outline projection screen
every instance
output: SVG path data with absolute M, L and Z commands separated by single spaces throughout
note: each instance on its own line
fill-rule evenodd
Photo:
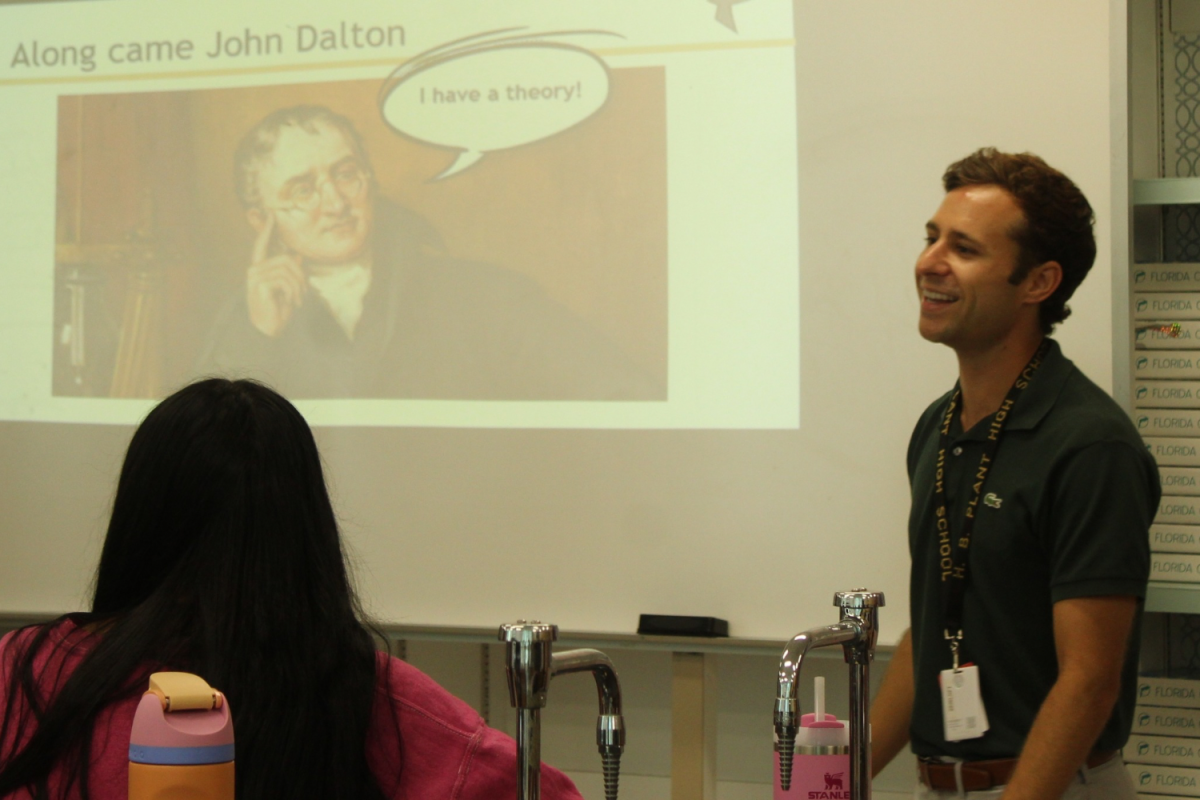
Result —
M 0 419 L 133 424 L 157 397 L 201 374 L 259 377 L 289 395 L 314 425 L 594 428 L 792 428 L 799 420 L 797 180 L 792 12 L 787 3 L 524 2 L 517 4 L 420 2 L 173 4 L 131 1 L 28 5 L 6 10 L 0 38 L 0 141 L 5 142 L 8 191 L 0 209 L 12 229 L 0 248 L 14 274 L 1 298 Z

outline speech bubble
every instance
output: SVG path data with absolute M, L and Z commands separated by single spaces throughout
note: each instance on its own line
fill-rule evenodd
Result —
M 580 33 L 608 33 L 596 31 L 509 35 L 507 30 L 488 33 L 443 45 L 418 56 L 397 69 L 384 84 L 380 94 L 380 113 L 394 131 L 420 142 L 460 150 L 458 158 L 433 180 L 440 180 L 469 168 L 488 152 L 516 147 L 556 135 L 581 123 L 605 105 L 609 91 L 609 74 L 603 61 L 588 50 L 547 38 Z
M 737 28 L 732 7 L 747 0 L 707 0 L 717 7 L 715 17 L 716 21 L 736 33 Z

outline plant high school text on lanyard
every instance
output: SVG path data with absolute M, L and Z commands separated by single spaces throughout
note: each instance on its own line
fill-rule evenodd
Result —
M 1047 338 L 1042 343 L 1016 380 L 991 420 L 979 466 L 975 473 L 962 525 L 955 540 L 951 534 L 950 517 L 945 488 L 945 467 L 951 423 L 960 406 L 961 388 L 957 386 L 949 403 L 941 426 L 934 489 L 937 538 L 936 556 L 944 590 L 946 620 L 944 635 L 950 646 L 952 657 L 952 669 L 941 672 L 940 679 L 946 740 L 953 741 L 982 736 L 988 727 L 979 689 L 978 668 L 960 669 L 960 652 L 963 635 L 962 618 L 967 582 L 967 557 L 977 509 L 988 476 L 994 463 L 1001 439 L 1018 397 L 1026 389 L 1040 366 L 1049 347 Z

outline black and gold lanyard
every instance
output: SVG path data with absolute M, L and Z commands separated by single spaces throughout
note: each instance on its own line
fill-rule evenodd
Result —
M 1026 389 L 1040 366 L 1049 347 L 1050 339 L 1044 339 L 1032 358 L 1018 376 L 990 423 L 979 466 L 975 473 L 963 523 L 956 542 L 952 538 L 945 486 L 945 468 L 951 422 L 960 405 L 961 388 L 957 386 L 944 415 L 940 432 L 934 491 L 936 501 L 935 522 L 938 537 L 936 555 L 945 599 L 946 619 L 944 635 L 950 646 L 954 669 L 958 671 L 962 637 L 962 618 L 967 582 L 967 556 L 977 508 L 997 453 L 1000 441 L 1019 395 Z

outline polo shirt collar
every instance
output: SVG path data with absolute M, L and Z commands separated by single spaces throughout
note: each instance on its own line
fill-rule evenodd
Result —
M 1033 430 L 1052 409 L 1068 379 L 1075 370 L 1074 364 L 1064 356 L 1058 343 L 1048 338 L 1049 346 L 1043 362 L 1027 388 L 1020 395 L 1006 427 L 1008 431 Z M 988 415 L 962 438 L 977 439 L 985 435 L 992 416 Z M 952 433 L 961 432 L 961 421 L 957 414 L 952 426 Z

